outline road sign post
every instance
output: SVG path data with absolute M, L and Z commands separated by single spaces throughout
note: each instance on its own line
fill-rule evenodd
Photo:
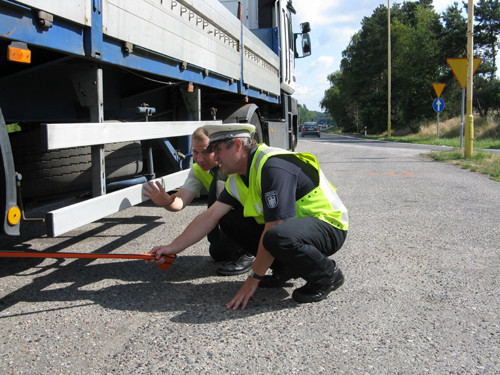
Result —
M 463 146 L 464 127 L 465 97 L 465 90 L 467 86 L 468 76 L 468 58 L 450 58 L 446 60 L 448 64 L 452 70 L 458 82 L 462 89 L 461 121 L 460 144 L 460 148 L 464 147 Z M 471 65 L 471 85 L 472 83 L 472 76 L 474 75 L 482 60 L 481 58 L 473 58 L 473 65 Z
M 436 98 L 433 102 L 433 108 L 436 113 L 437 111 L 437 137 L 439 140 L 439 115 L 444 109 L 445 105 L 444 100 L 440 98 Z
M 433 103 L 433 107 L 434 109 L 437 113 L 437 137 L 439 140 L 439 121 L 440 113 L 444 108 L 444 102 L 440 97 L 444 88 L 447 84 L 437 83 L 433 83 L 433 86 L 438 98 Z M 442 102 L 437 101 L 439 98 Z M 435 108 L 439 109 L 441 110 L 435 110 L 437 109 Z

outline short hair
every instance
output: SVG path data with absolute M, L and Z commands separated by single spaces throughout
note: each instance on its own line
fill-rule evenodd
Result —
M 242 142 L 242 148 L 247 151 L 249 151 L 254 147 L 258 145 L 257 141 L 255 139 L 247 137 L 242 137 L 244 138 L 239 138 Z M 226 149 L 228 149 L 233 146 L 233 145 L 235 141 L 238 137 L 234 138 L 232 138 L 225 141 L 224 142 L 226 146 Z
M 193 140 L 204 141 L 207 139 L 209 139 L 208 133 L 203 127 L 199 127 L 193 132 L 192 137 Z

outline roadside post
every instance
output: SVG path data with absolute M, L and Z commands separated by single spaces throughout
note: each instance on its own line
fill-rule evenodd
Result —
M 463 146 L 464 123 L 465 101 L 465 96 L 467 84 L 467 64 L 468 66 L 467 58 L 448 58 L 447 62 L 455 76 L 458 82 L 462 89 L 461 119 L 460 144 L 460 148 L 464 147 Z M 473 75 L 475 73 L 480 64 L 482 60 L 481 58 L 474 58 Z
M 437 113 L 437 137 L 439 140 L 439 121 L 440 113 L 444 108 L 445 107 L 444 100 L 440 99 L 443 90 L 446 85 L 447 84 L 437 83 L 433 83 L 433 86 L 438 98 L 433 101 L 433 108 Z

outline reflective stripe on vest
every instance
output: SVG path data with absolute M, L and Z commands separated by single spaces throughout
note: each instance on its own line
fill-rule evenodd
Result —
M 209 171 L 205 171 L 196 163 L 194 163 L 192 167 L 195 176 L 203 185 L 207 191 L 209 190 L 211 183 L 213 179 L 213 175 L 210 173 L 210 169 Z
M 249 176 L 249 187 L 246 186 L 239 175 L 231 175 L 226 184 L 226 188 L 230 194 L 240 202 L 244 208 L 244 216 L 249 217 L 254 217 L 258 223 L 264 223 L 262 204 L 261 179 L 261 175 L 262 167 L 267 159 L 272 156 L 285 154 L 294 155 L 304 162 L 315 168 L 318 173 L 319 185 L 310 192 L 296 201 L 296 205 L 297 217 L 314 216 L 340 229 L 344 230 L 348 230 L 348 215 L 347 210 L 342 202 L 336 193 L 336 189 L 331 185 L 322 171 L 315 156 L 309 153 L 292 153 L 282 149 L 268 147 L 262 144 L 258 148 L 254 156 L 250 167 Z

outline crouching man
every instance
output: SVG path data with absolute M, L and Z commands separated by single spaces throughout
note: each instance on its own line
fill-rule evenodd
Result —
M 211 207 L 192 221 L 180 236 L 170 244 L 153 248 L 150 253 L 156 254 L 156 262 L 162 262 L 161 255 L 177 254 L 200 240 L 228 213 L 240 212 L 246 219 L 253 218 L 253 224 L 241 228 L 239 232 L 231 231 L 236 241 L 249 243 L 245 239 L 254 239 L 252 251 L 256 256 L 251 273 L 235 296 L 227 303 L 227 308 L 237 309 L 240 305 L 243 310 L 261 283 L 262 287 L 279 287 L 292 278 L 302 278 L 307 282 L 292 293 L 292 298 L 299 303 L 318 302 L 327 297 L 329 293 L 342 285 L 344 278 L 335 261 L 328 258 L 340 249 L 346 238 L 348 227 L 347 210 L 333 188 L 320 169 L 317 159 L 310 153 L 291 153 L 285 150 L 256 144 L 251 135 L 255 129 L 251 124 L 225 124 L 205 126 L 210 138 L 208 152 L 212 151 L 223 173 L 229 175 L 225 188 Z M 273 275 L 265 275 L 270 267 L 273 271 Z

